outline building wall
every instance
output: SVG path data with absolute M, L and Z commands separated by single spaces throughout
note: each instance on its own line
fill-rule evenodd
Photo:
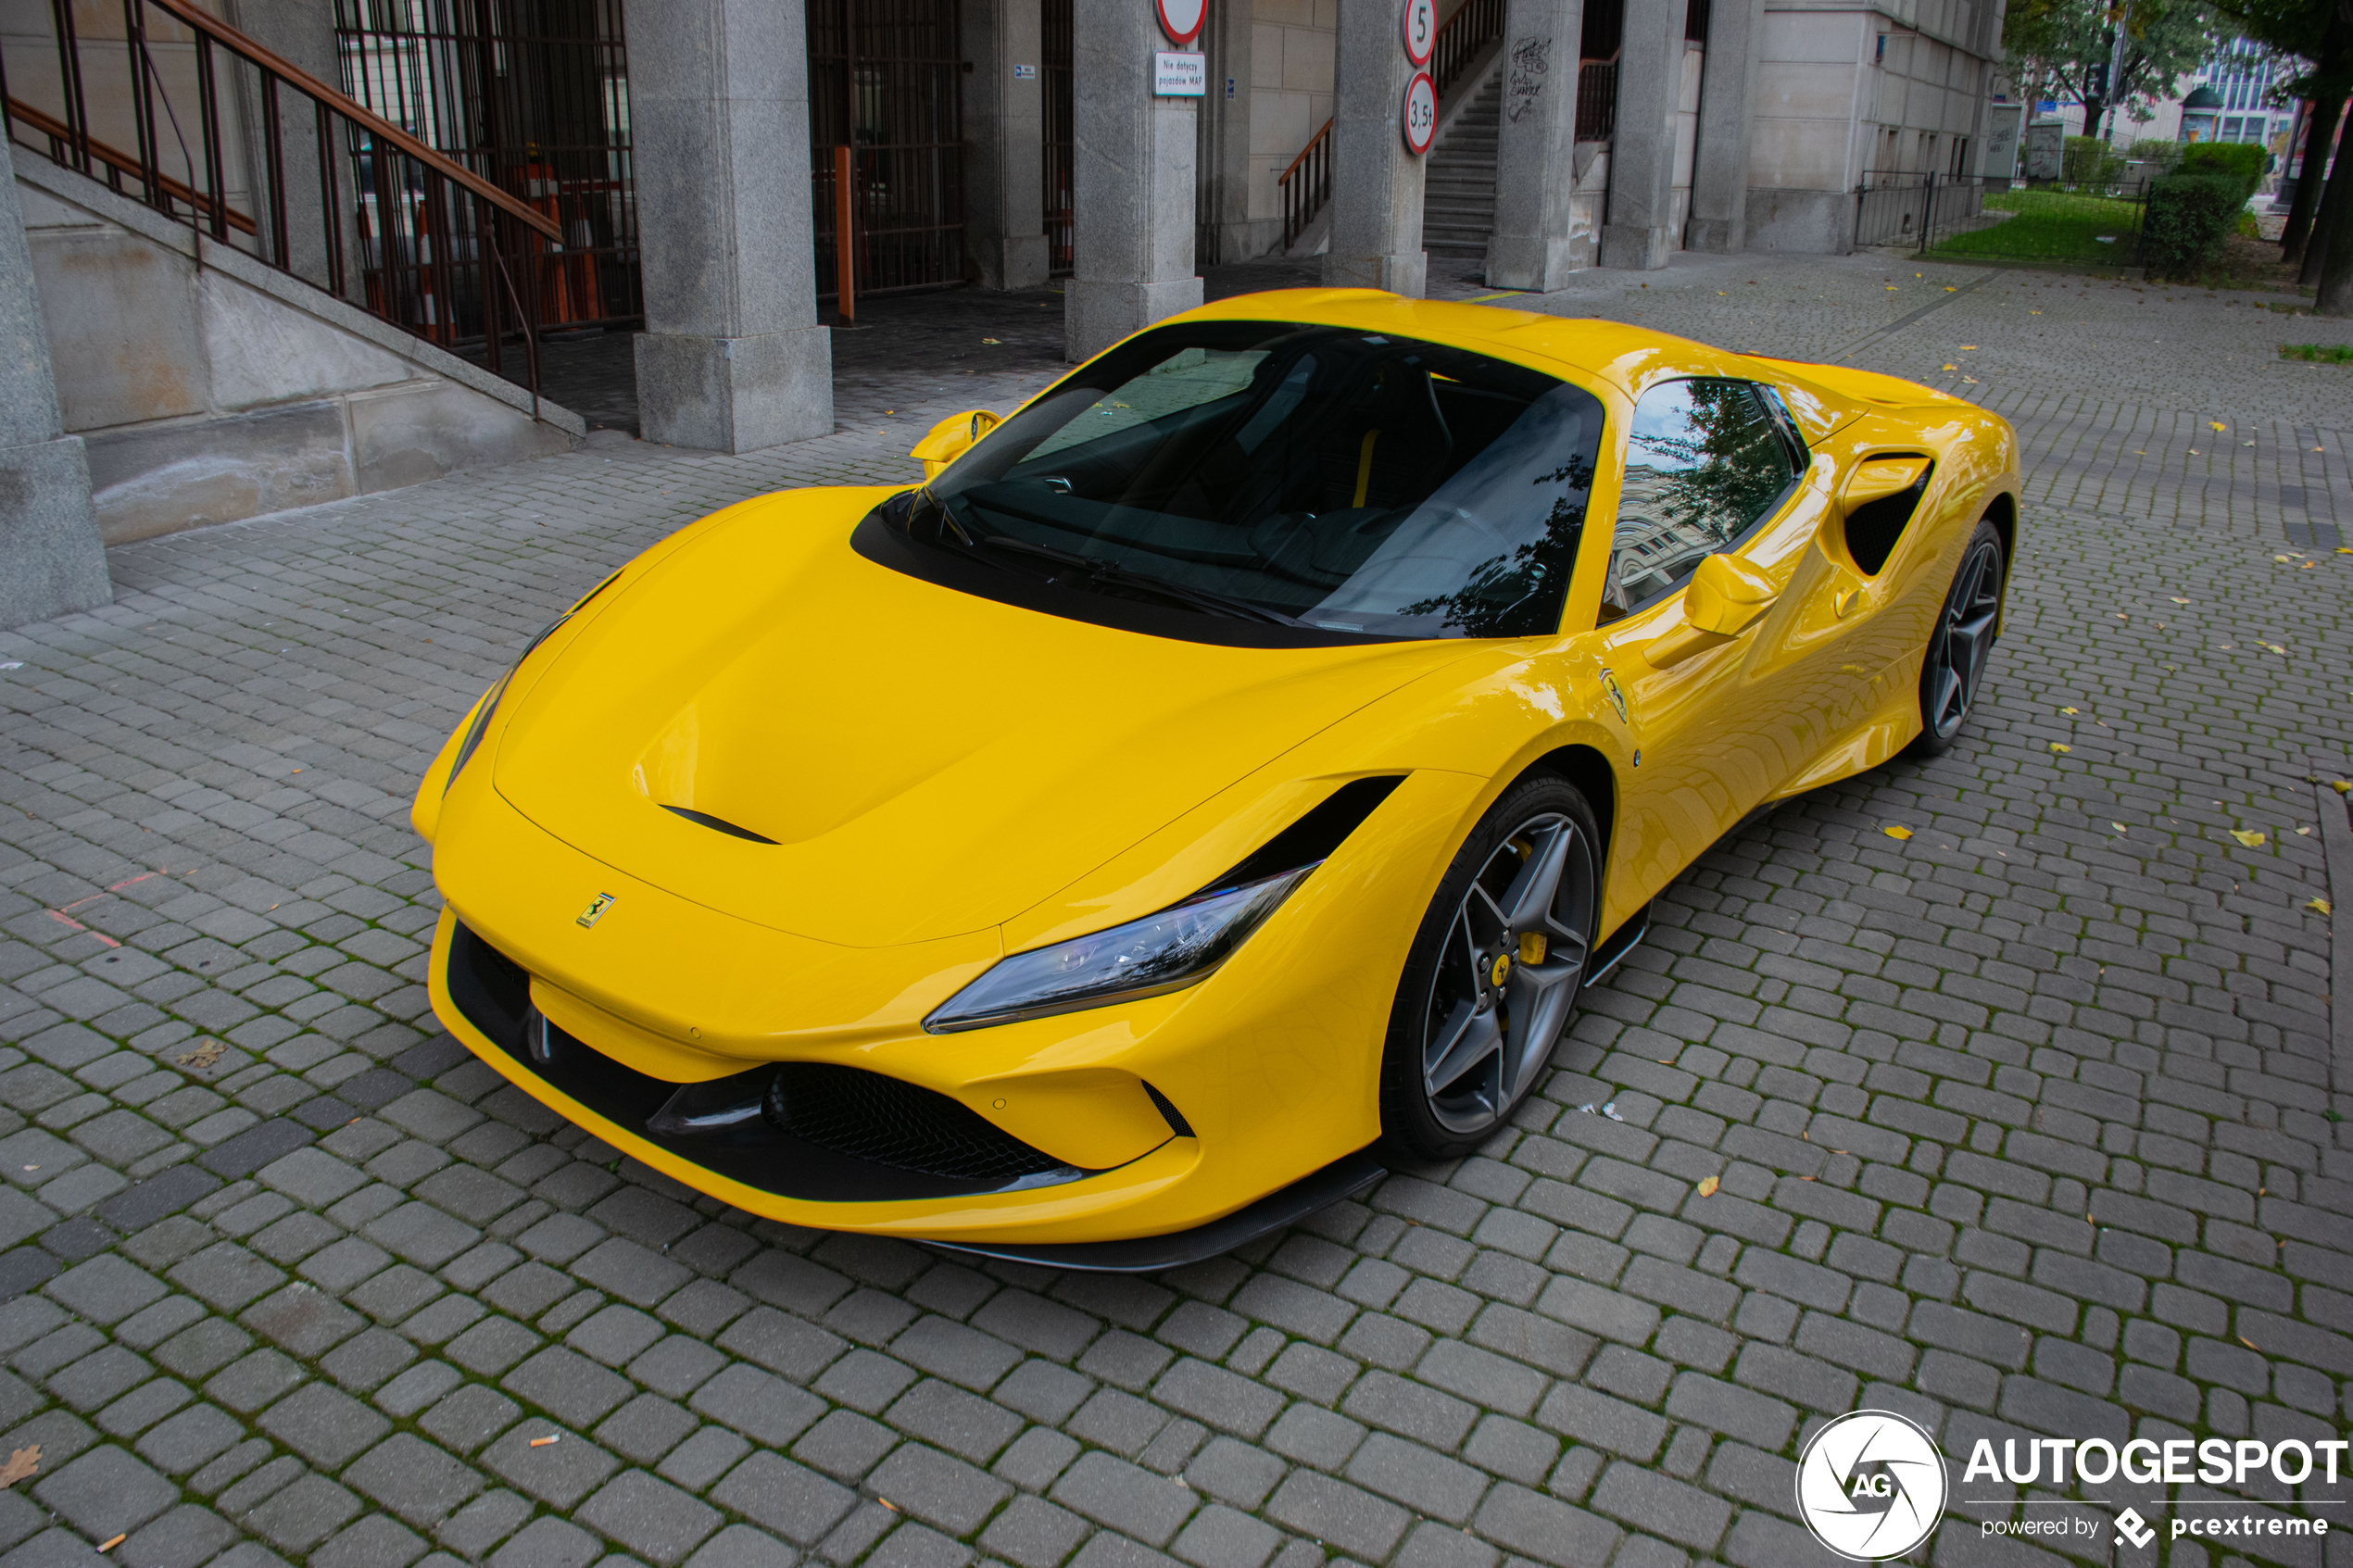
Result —
M 1338 0 L 1254 0 L 1252 28 L 1249 215 L 1252 220 L 1273 220 L 1278 233 L 1283 207 L 1278 177 L 1332 114 Z
M 2001 12 L 1998 0 L 1768 0 L 1751 142 L 1749 245 L 1765 250 L 1840 251 L 1851 241 L 1853 192 L 1869 170 L 1951 173 L 1959 156 L 1963 172 L 1975 173 Z
M 578 417 L 545 402 L 535 419 L 527 393 L 233 249 L 199 238 L 145 206 L 35 157 L 19 155 L 19 194 L 67 431 L 84 435 L 101 535 L 111 544 L 415 483 L 457 470 L 569 450 L 585 428 Z

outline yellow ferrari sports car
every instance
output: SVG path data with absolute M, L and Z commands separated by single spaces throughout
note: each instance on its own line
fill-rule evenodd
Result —
M 413 808 L 447 904 L 432 947 L 431 997 L 445 1026 L 521 1088 L 625 1155 L 753 1214 L 1075 1268 L 1153 1270 L 1212 1255 L 1364 1185 L 1391 1160 L 1444 1160 L 1476 1149 L 1533 1090 L 1589 987 L 1642 935 L 1650 900 L 1723 834 L 1768 803 L 1956 739 L 1994 644 L 2019 523 L 2017 442 L 2003 419 L 1926 387 L 1852 370 L 1755 358 L 1613 323 L 1334 289 L 1237 297 L 1177 316 L 1115 345 L 1006 417 L 958 415 L 925 439 L 922 486 L 803 489 L 749 499 L 679 531 L 614 573 L 534 641 L 433 761 Z

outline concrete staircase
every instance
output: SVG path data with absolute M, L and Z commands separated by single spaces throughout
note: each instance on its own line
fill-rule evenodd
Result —
M 1428 157 L 1426 173 L 1423 229 L 1424 248 L 1431 257 L 1483 258 L 1494 226 L 1497 159 L 1503 74 L 1500 57 L 1489 68 L 1458 112 L 1449 118 Z

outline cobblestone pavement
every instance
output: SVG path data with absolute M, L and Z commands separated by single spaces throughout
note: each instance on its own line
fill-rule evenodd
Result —
M 1048 373 L 1035 365 L 913 386 L 830 440 L 740 458 L 674 454 L 605 431 L 582 453 L 114 551 L 116 605 L 0 639 L 0 1455 L 39 1446 L 38 1471 L 0 1494 L 0 1568 L 86 1562 L 95 1542 L 145 1567 L 852 1563 L 1494 1565 L 1671 1568 L 1698 1558 L 1758 1568 L 1829 1562 L 1793 1522 L 1792 1465 L 1819 1418 L 1867 1404 L 1912 1413 L 1959 1454 L 1975 1436 L 2334 1436 L 2353 1376 L 2353 1094 L 2329 1081 L 2325 881 L 2311 778 L 2347 771 L 2349 558 L 2290 542 L 2347 507 L 2344 371 L 2264 359 L 2276 323 L 2217 300 L 1863 257 L 1820 264 L 1743 257 L 1588 283 L 1542 307 L 1627 315 L 1742 346 L 1937 376 L 2020 417 L 2036 463 L 2007 633 L 1963 744 L 1798 800 L 1722 842 L 1664 898 L 1655 936 L 1595 993 L 1538 1099 L 1477 1159 L 1409 1173 L 1238 1255 L 1148 1280 L 1060 1275 L 754 1222 L 636 1167 L 528 1103 L 434 1027 L 422 970 L 436 897 L 405 805 L 431 749 L 528 634 L 616 562 L 712 506 L 777 486 L 905 475 L 911 437 L 953 406 L 1010 402 Z M 2032 1544 L 1983 1539 L 1970 1501 L 1929 1549 L 1938 1565 L 2057 1562 Z M 2310 1538 L 2258 1537 L 2240 1549 L 2293 1565 L 2322 1562 Z M 2188 1539 L 2126 1559 L 2214 1568 Z

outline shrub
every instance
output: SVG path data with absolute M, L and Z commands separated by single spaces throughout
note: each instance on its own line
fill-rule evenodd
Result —
M 2108 143 L 2097 137 L 2070 136 L 2065 141 L 2062 161 L 2062 181 L 2070 185 L 2106 186 L 2114 183 L 2120 175 L 2124 160 Z
M 2142 223 L 2141 257 L 2150 278 L 2191 278 L 2220 261 L 2227 238 L 2233 233 L 2246 196 L 2236 177 L 2212 173 L 2175 172 L 2151 182 Z
M 2264 147 L 2252 144 L 2202 143 L 2184 146 L 2176 171 L 2181 173 L 2223 176 L 2236 181 L 2242 187 L 2240 200 L 2242 204 L 2256 193 L 2263 177 L 2268 157 Z
M 2169 172 L 2180 162 L 2182 144 L 2171 139 L 2141 139 L 2132 142 L 2125 150 L 2125 157 L 2132 160 L 2157 164 Z

